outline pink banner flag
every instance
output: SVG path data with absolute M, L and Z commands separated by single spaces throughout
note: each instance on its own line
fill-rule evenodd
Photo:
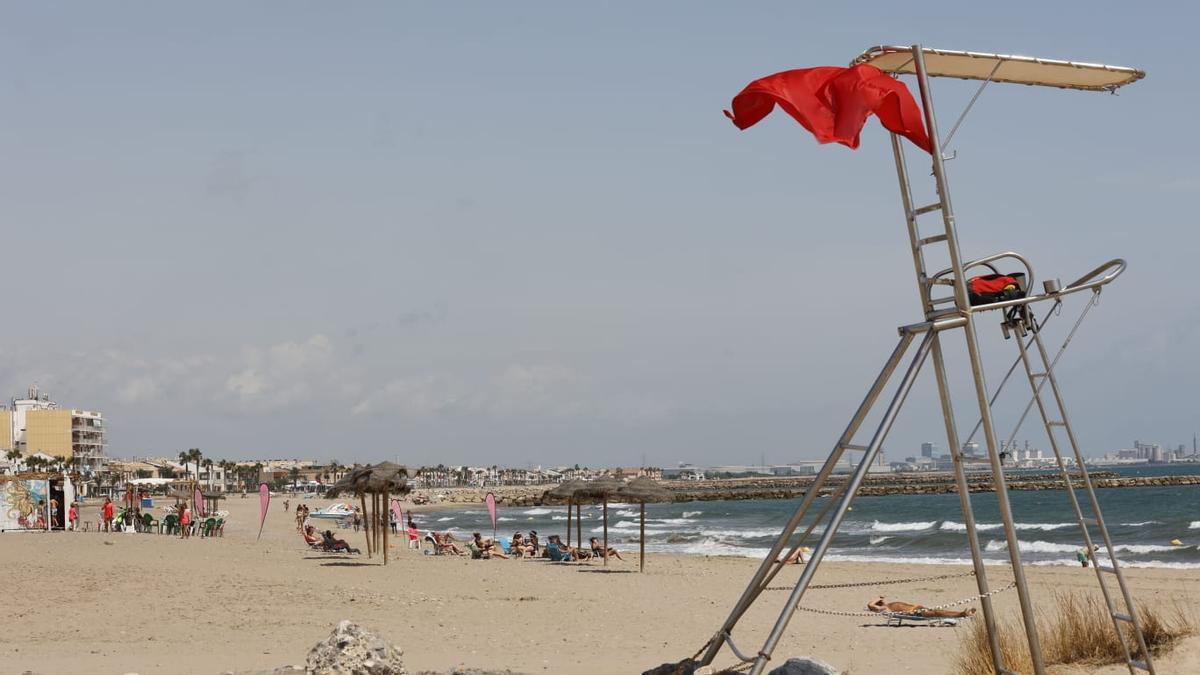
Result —
M 485 501 L 493 526 L 493 532 L 495 537 L 497 521 L 497 509 L 496 498 L 493 493 L 489 492 L 485 497 Z
M 260 528 L 257 539 L 261 539 L 261 535 L 262 531 L 268 511 L 270 502 L 270 491 L 269 486 L 265 483 L 261 483 L 259 487 L 261 516 L 260 519 Z
M 194 492 L 194 503 L 198 518 L 199 517 L 206 517 L 205 508 L 205 504 L 202 492 L 199 488 L 196 488 Z
M 404 528 L 403 513 L 399 500 L 393 499 L 391 503 L 391 509 L 399 528 Z

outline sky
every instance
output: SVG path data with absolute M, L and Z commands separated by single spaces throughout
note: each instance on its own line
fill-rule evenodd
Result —
M 1015 249 L 1031 258 L 1040 277 L 1069 280 L 1116 256 L 1129 260 L 1128 272 L 1106 290 L 1058 367 L 1072 420 L 1087 454 L 1107 453 L 1140 441 L 1189 445 L 1200 424 L 1200 302 L 1196 294 L 1200 138 L 1191 120 L 1200 102 L 1189 58 L 1196 8 L 1149 9 L 1125 3 L 853 3 L 604 3 L 202 3 L 9 3 L 0 9 L 0 183 L 8 322 L 0 343 L 0 395 L 16 396 L 35 383 L 64 406 L 103 411 L 108 421 L 110 456 L 169 456 L 195 446 L 214 458 L 289 457 L 426 464 L 589 465 L 776 463 L 825 457 L 896 342 L 895 326 L 921 320 L 887 135 L 870 120 L 858 151 L 821 144 L 779 112 L 747 131 L 736 131 L 721 111 L 753 79 L 788 68 L 844 64 L 875 43 L 913 44 L 1135 66 L 1149 75 L 1116 95 L 1003 85 L 989 86 L 954 138 L 948 170 L 964 257 Z M 946 444 L 932 377 L 923 372 L 885 446 L 889 460 L 917 454 L 922 441 Z M 975 425 L 962 338 L 946 338 L 958 426 Z M 990 314 L 979 325 L 989 384 L 995 385 L 1016 353 Z M 948 129 L 977 85 L 938 79 L 934 89 L 942 130 Z M 1007 438 L 1028 390 L 1016 386 L 996 404 L 998 432 Z M 1075 300 L 1045 332 L 1055 349 L 1083 304 Z M 1016 437 L 1046 448 L 1044 433 L 1028 425 Z

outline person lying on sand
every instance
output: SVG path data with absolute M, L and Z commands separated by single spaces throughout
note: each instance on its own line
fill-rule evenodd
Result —
M 974 607 L 961 611 L 927 609 L 922 605 L 896 601 L 886 603 L 883 595 L 877 599 L 867 604 L 867 608 L 874 612 L 886 612 L 936 618 L 966 618 L 974 615 L 977 611 Z
M 480 552 L 491 557 L 506 559 L 509 557 L 490 539 L 483 539 L 478 531 L 473 534 L 473 542 Z
M 514 552 L 519 557 L 521 557 L 532 554 L 533 548 L 524 542 L 521 532 L 515 532 L 513 535 L 510 546 L 510 550 Z

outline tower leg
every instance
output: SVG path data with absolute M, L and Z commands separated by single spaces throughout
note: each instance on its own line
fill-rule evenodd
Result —
M 706 648 L 700 662 L 704 665 L 710 664 L 724 644 L 723 636 L 729 635 L 736 624 L 769 582 L 772 570 L 779 570 L 778 557 L 814 501 L 839 460 L 845 448 L 852 440 L 910 346 L 914 337 L 913 333 L 904 333 L 896 347 L 877 376 L 870 389 L 798 507 L 784 528 L 747 587 L 716 635 Z
M 989 594 L 989 586 L 977 535 L 977 530 L 970 499 L 969 488 L 965 475 L 945 367 L 939 336 L 935 336 L 931 355 L 940 398 L 948 442 L 952 457 L 957 488 L 979 594 L 989 641 L 993 664 L 996 673 L 1004 672 L 1004 661 L 999 641 L 994 610 Z
M 839 526 L 891 428 L 928 354 L 936 336 L 936 332 L 931 328 L 925 335 L 914 356 L 864 453 L 863 457 L 849 481 L 845 491 L 825 530 L 813 551 L 797 584 L 793 589 L 763 647 L 759 652 L 750 671 L 751 675 L 761 675 L 787 625 L 794 614 L 803 595 L 830 546 Z

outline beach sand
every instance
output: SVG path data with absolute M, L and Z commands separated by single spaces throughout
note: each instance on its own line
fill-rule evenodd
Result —
M 282 511 L 282 497 L 274 499 L 261 540 L 257 542 L 258 498 L 254 495 L 223 502 L 232 513 L 224 538 L 187 540 L 144 534 L 44 533 L 0 535 L 0 561 L 4 590 L 0 673 L 215 673 L 302 664 L 309 649 L 344 618 L 384 634 L 403 649 L 409 671 L 467 666 L 533 673 L 632 673 L 692 655 L 720 625 L 755 570 L 757 561 L 728 557 L 649 555 L 645 574 L 637 573 L 636 550 L 609 565 L 559 565 L 537 560 L 487 560 L 426 556 L 398 545 L 388 567 L 366 558 L 310 552 L 295 531 L 293 514 Z M 880 618 L 833 616 L 800 612 L 794 618 L 775 656 L 813 655 L 851 673 L 949 673 L 966 628 L 884 627 Z M 856 612 L 876 595 L 933 605 L 974 595 L 973 578 L 889 586 L 809 591 L 803 605 Z M 1139 602 L 1150 605 L 1200 601 L 1200 570 L 1132 569 L 1127 572 Z M 965 571 L 955 567 L 826 562 L 813 583 L 824 584 L 918 577 Z M 1028 570 L 1036 603 L 1049 610 L 1055 589 L 1098 593 L 1093 572 L 1079 568 L 1041 567 Z M 787 594 L 771 591 L 743 620 L 734 634 L 742 651 L 758 651 Z M 1192 637 L 1158 663 L 1160 673 L 1200 673 L 1200 638 Z M 1016 595 L 1011 591 L 996 597 L 999 612 L 1016 620 Z M 1008 583 L 1004 567 L 990 568 L 993 588 Z M 337 534 L 364 549 L 363 534 L 341 529 Z M 774 583 L 794 582 L 801 568 L 791 565 Z M 716 665 L 733 665 L 733 657 L 724 649 Z M 95 527 L 95 501 L 82 514 Z M 1064 672 L 1126 672 L 1117 667 Z

